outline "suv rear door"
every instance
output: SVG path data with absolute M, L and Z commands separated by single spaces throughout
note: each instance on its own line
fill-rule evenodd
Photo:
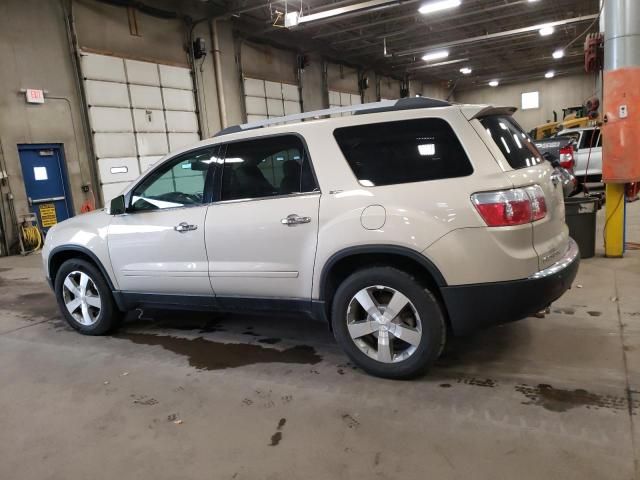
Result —
M 208 255 L 211 284 L 221 305 L 233 306 L 231 297 L 240 297 L 246 306 L 247 298 L 257 299 L 272 298 L 310 301 L 317 240 L 320 192 L 317 186 L 305 145 L 299 136 L 290 134 L 243 140 L 226 144 L 223 167 L 218 170 L 215 198 L 207 213 L 206 226 L 206 246 Z
M 565 223 L 563 190 L 561 184 L 553 175 L 553 168 L 550 163 L 544 160 L 530 138 L 510 115 L 502 114 L 484 116 L 478 119 L 481 126 L 479 133 L 496 158 L 515 188 L 538 184 L 544 191 L 547 210 L 545 218 L 532 223 L 532 244 L 538 255 L 539 270 L 544 269 L 556 262 L 565 252 L 568 245 L 568 230 Z

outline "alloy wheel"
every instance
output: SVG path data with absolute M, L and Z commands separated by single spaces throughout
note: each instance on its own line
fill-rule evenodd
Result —
M 347 310 L 347 325 L 348 331 L 355 345 L 365 354 L 371 358 L 383 363 L 395 363 L 405 360 L 415 353 L 421 341 L 422 335 L 422 324 L 418 313 L 414 305 L 404 294 L 393 288 L 386 286 L 376 285 L 364 288 L 357 292 L 349 303 Z

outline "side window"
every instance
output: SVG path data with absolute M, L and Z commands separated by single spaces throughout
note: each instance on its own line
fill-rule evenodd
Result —
M 603 136 L 601 131 L 599 131 L 598 139 L 596 145 L 596 147 L 602 147 L 602 138 Z
M 432 118 L 369 124 L 340 128 L 334 130 L 334 136 L 350 167 L 361 185 L 370 187 L 375 186 L 397 184 L 466 176 L 473 172 L 472 166 L 461 144 L 449 124 L 442 119 Z
M 222 176 L 222 185 L 221 200 L 249 199 L 308 192 L 316 190 L 316 185 L 309 160 L 306 155 L 303 143 L 299 137 L 292 135 L 281 136 L 231 143 L 227 145 Z
M 596 146 L 599 134 L 599 130 L 595 129 L 591 129 L 582 131 L 582 136 L 580 142 L 579 149 L 586 149 L 591 148 Z
M 143 211 L 199 205 L 203 204 L 205 200 L 205 186 L 208 174 L 217 160 L 213 155 L 214 149 L 208 148 L 187 153 L 172 160 L 153 172 L 139 185 L 133 190 L 130 210 Z

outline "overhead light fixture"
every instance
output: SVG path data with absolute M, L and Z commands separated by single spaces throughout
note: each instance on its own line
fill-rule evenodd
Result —
M 559 59 L 564 57 L 564 50 L 560 49 L 553 51 L 552 55 L 554 59 Z
M 497 87 L 499 85 L 499 81 L 497 80 L 491 80 L 489 83 L 490 86 L 493 87 Z
M 554 33 L 555 29 L 553 26 L 549 25 L 542 25 L 539 30 L 539 34 L 542 36 L 548 36 Z
M 533 3 L 538 1 L 540 0 L 528 0 L 529 3 Z
M 433 1 L 422 5 L 418 10 L 419 13 L 424 14 L 428 14 L 440 11 L 457 7 L 461 5 L 461 0 L 439 0 L 437 1 Z
M 555 72 L 553 71 L 549 71 L 545 73 L 545 78 L 549 79 L 554 77 L 555 76 Z
M 284 24 L 285 28 L 295 28 L 301 24 L 320 20 L 324 20 L 339 16 L 346 16 L 360 12 L 378 10 L 392 6 L 398 2 L 398 0 L 367 0 L 350 5 L 331 9 L 315 13 L 309 13 L 305 14 L 301 11 L 291 11 L 286 13 L 284 19 Z
M 464 67 L 459 70 L 461 74 L 467 75 L 471 73 L 472 71 L 472 69 L 468 67 Z
M 441 51 L 436 51 L 428 53 L 422 56 L 422 60 L 427 61 L 431 61 L 446 58 L 450 55 L 448 50 L 439 50 Z

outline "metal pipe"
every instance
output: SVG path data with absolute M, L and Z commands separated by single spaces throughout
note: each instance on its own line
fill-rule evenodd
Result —
M 550 26 L 554 27 L 596 19 L 599 14 L 592 14 L 573 18 L 540 24 L 484 35 L 456 40 L 450 42 L 446 42 L 434 45 L 428 45 L 423 47 L 410 49 L 398 52 L 394 55 L 401 56 L 411 55 L 423 52 L 427 50 L 434 50 L 456 46 L 482 42 L 495 39 L 527 33 L 539 30 L 543 26 Z
M 217 19 L 214 19 L 210 22 L 211 26 L 211 33 L 213 45 L 214 63 L 217 95 L 220 118 L 221 126 L 222 129 L 226 128 L 228 124 L 226 104 L 223 85 L 221 61 L 219 39 L 217 23 Z

